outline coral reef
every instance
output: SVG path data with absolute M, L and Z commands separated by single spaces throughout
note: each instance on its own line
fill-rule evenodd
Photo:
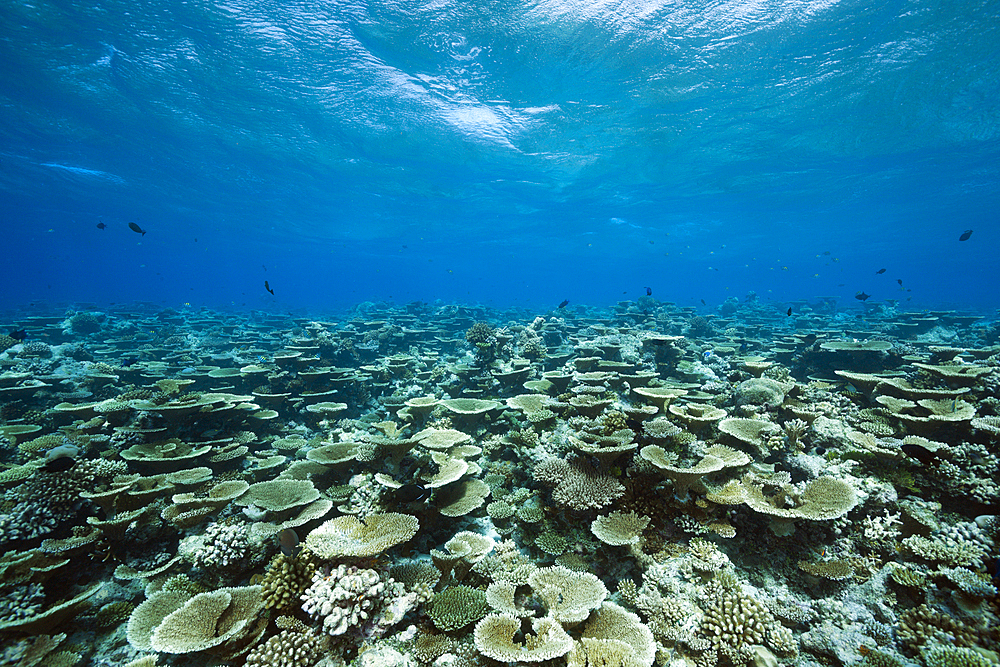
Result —
M 4 664 L 235 664 L 289 666 L 548 662 L 626 667 L 857 664 L 870 667 L 990 664 L 999 649 L 998 520 L 987 512 L 1000 501 L 1000 353 L 986 345 L 973 319 L 945 312 L 933 316 L 958 332 L 947 347 L 915 333 L 925 319 L 913 314 L 867 317 L 846 337 L 844 316 L 826 303 L 799 307 L 795 331 L 757 300 L 729 302 L 712 314 L 649 299 L 576 316 L 426 305 L 410 309 L 369 305 L 334 321 L 167 311 L 134 314 L 138 327 L 114 313 L 83 311 L 21 322 L 46 343 L 0 340 L 0 629 L 5 637 Z

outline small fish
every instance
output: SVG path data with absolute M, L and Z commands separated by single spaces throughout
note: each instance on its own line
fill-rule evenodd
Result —
M 792 314 L 792 309 L 793 308 L 789 307 L 786 312 L 786 316 L 791 316 Z
M 294 556 L 300 541 L 296 532 L 290 528 L 282 529 L 278 534 L 278 541 L 281 552 L 287 557 Z
M 97 228 L 102 230 L 106 229 L 106 224 L 102 222 L 100 222 L 96 224 L 96 226 Z
M 418 484 L 410 483 L 400 487 L 395 491 L 394 496 L 399 503 L 406 504 L 425 500 L 431 496 L 432 489 L 426 488 Z
M 938 462 L 940 458 L 938 454 L 918 444 L 912 444 L 908 443 L 901 446 L 902 451 L 908 456 L 921 462 L 922 464 L 927 465 Z
M 959 238 L 959 241 L 967 241 L 971 236 L 973 232 L 974 231 L 970 229 L 965 231 L 964 231 Z
M 647 296 L 651 296 L 652 294 L 652 289 L 649 287 L 645 287 L 646 294 Z
M 139 225 L 131 221 L 128 225 L 131 230 L 144 236 L 146 233 L 146 231 L 142 229 Z
M 897 283 L 898 283 L 901 288 L 903 284 L 903 283 L 902 279 L 897 279 Z
M 990 559 L 986 566 L 988 575 L 989 573 L 994 583 L 1000 583 L 1000 556 L 997 556 Z
M 824 251 L 823 254 L 824 256 L 828 256 L 831 255 L 831 251 Z
M 704 299 L 700 299 L 702 305 L 707 305 L 706 301 Z
M 271 294 L 274 295 L 274 293 L 272 287 L 271 289 L 267 280 L 264 281 L 264 286 L 267 291 Z
M 882 268 L 876 271 L 876 275 L 884 274 L 885 273 L 887 269 L 886 268 Z
M 134 364 L 138 361 L 138 357 L 132 356 L 125 358 L 121 360 L 120 366 L 123 368 L 128 368 Z
M 73 467 L 77 460 L 71 456 L 65 455 L 67 456 L 58 456 L 47 461 L 41 468 L 46 472 L 63 472 Z
M 565 308 L 569 303 L 569 300 L 563 300 L 558 306 L 559 309 Z
M 867 301 L 867 299 L 869 299 L 871 295 L 865 293 L 865 292 L 861 291 L 861 292 L 856 293 L 855 298 L 861 301 Z
M 20 341 L 24 341 L 27 337 L 26 330 L 22 328 L 23 329 L 19 329 L 11 330 L 8 334 L 10 338 Z

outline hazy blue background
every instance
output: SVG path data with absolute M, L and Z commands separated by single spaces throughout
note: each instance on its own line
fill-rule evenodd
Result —
M 860 289 L 877 299 L 910 298 L 912 308 L 1000 306 L 997 218 L 1000 190 L 1000 3 L 929 0 L 602 2 L 569 0 L 380 2 L 287 0 L 27 2 L 0 0 L 0 281 L 0 308 L 42 299 L 320 309 L 369 300 L 453 300 L 546 308 L 564 300 L 607 305 L 652 287 L 655 296 L 683 304 L 716 303 L 752 290 L 774 301 L 838 294 L 849 308 Z M 126 228 L 131 220 L 149 231 L 143 238 Z

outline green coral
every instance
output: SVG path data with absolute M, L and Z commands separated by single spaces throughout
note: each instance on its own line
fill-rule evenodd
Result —
M 444 631 L 458 630 L 483 618 L 489 610 L 485 592 L 463 585 L 449 587 L 434 595 L 428 606 L 428 613 L 437 628 Z
M 317 566 L 316 561 L 308 550 L 303 549 L 299 556 L 293 556 L 282 553 L 277 554 L 271 561 L 261 582 L 263 599 L 265 607 L 277 609 L 279 611 L 298 607 L 301 595 L 309 585 Z
M 116 627 L 127 621 L 135 606 L 126 601 L 115 601 L 104 605 L 100 608 L 96 614 L 96 621 L 99 628 L 106 630 Z
M 903 667 L 903 661 L 893 655 L 879 650 L 869 649 L 863 659 L 858 663 L 858 667 Z
M 539 535 L 535 540 L 535 544 L 545 553 L 556 556 L 563 554 L 568 549 L 568 542 L 565 537 L 552 531 L 547 531 Z
M 977 651 L 970 648 L 947 646 L 937 646 L 924 652 L 923 657 L 926 667 L 995 667 L 996 664 Z
M 495 520 L 500 520 L 507 519 L 514 515 L 515 509 L 511 504 L 503 500 L 497 500 L 486 505 L 486 510 L 490 517 Z

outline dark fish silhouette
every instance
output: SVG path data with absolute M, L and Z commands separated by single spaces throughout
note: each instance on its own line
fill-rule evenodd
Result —
M 41 468 L 46 472 L 63 472 L 73 467 L 76 463 L 76 459 L 70 456 L 59 456 L 49 460 Z
M 24 329 L 16 329 L 10 331 L 8 335 L 12 339 L 20 341 L 24 341 L 27 337 L 26 330 Z
M 897 279 L 897 283 L 902 287 L 903 283 L 902 279 Z
M 940 458 L 938 454 L 918 444 L 905 444 L 900 447 L 906 455 L 921 462 L 922 464 L 927 465 L 938 462 Z
M 700 299 L 702 305 L 707 305 L 704 299 Z
M 645 287 L 646 293 L 647 296 L 651 296 L 652 292 L 652 289 L 649 287 Z
M 405 504 L 426 500 L 431 494 L 432 490 L 417 484 L 412 483 L 401 486 L 397 489 L 394 494 L 395 499 L 400 503 Z
M 968 240 L 971 236 L 973 232 L 974 231 L 970 229 L 965 231 L 964 231 L 959 238 L 959 241 L 964 241 Z
M 866 292 L 861 291 L 861 292 L 856 293 L 855 298 L 861 301 L 866 301 L 871 295 L 864 293 Z
M 131 221 L 128 225 L 131 230 L 142 235 L 145 235 L 146 231 L 142 229 L 139 225 Z
M 565 308 L 569 303 L 569 300 L 563 300 L 558 306 L 559 309 Z
M 877 275 L 885 273 L 887 269 L 883 268 L 880 269 L 876 271 L 876 275 Z
M 106 224 L 102 222 L 100 222 L 95 226 L 99 229 L 103 230 L 106 228 Z
M 125 358 L 121 360 L 120 365 L 123 368 L 128 368 L 134 364 L 138 361 L 138 357 L 130 356 Z
M 278 541 L 281 552 L 287 557 L 295 555 L 300 541 L 296 532 L 290 528 L 286 528 L 278 533 Z
M 786 312 L 787 317 L 792 315 L 792 309 L 793 308 L 789 307 Z
M 274 295 L 274 293 L 272 289 L 271 289 L 267 280 L 266 281 L 265 279 L 264 284 L 266 290 L 273 295 Z

